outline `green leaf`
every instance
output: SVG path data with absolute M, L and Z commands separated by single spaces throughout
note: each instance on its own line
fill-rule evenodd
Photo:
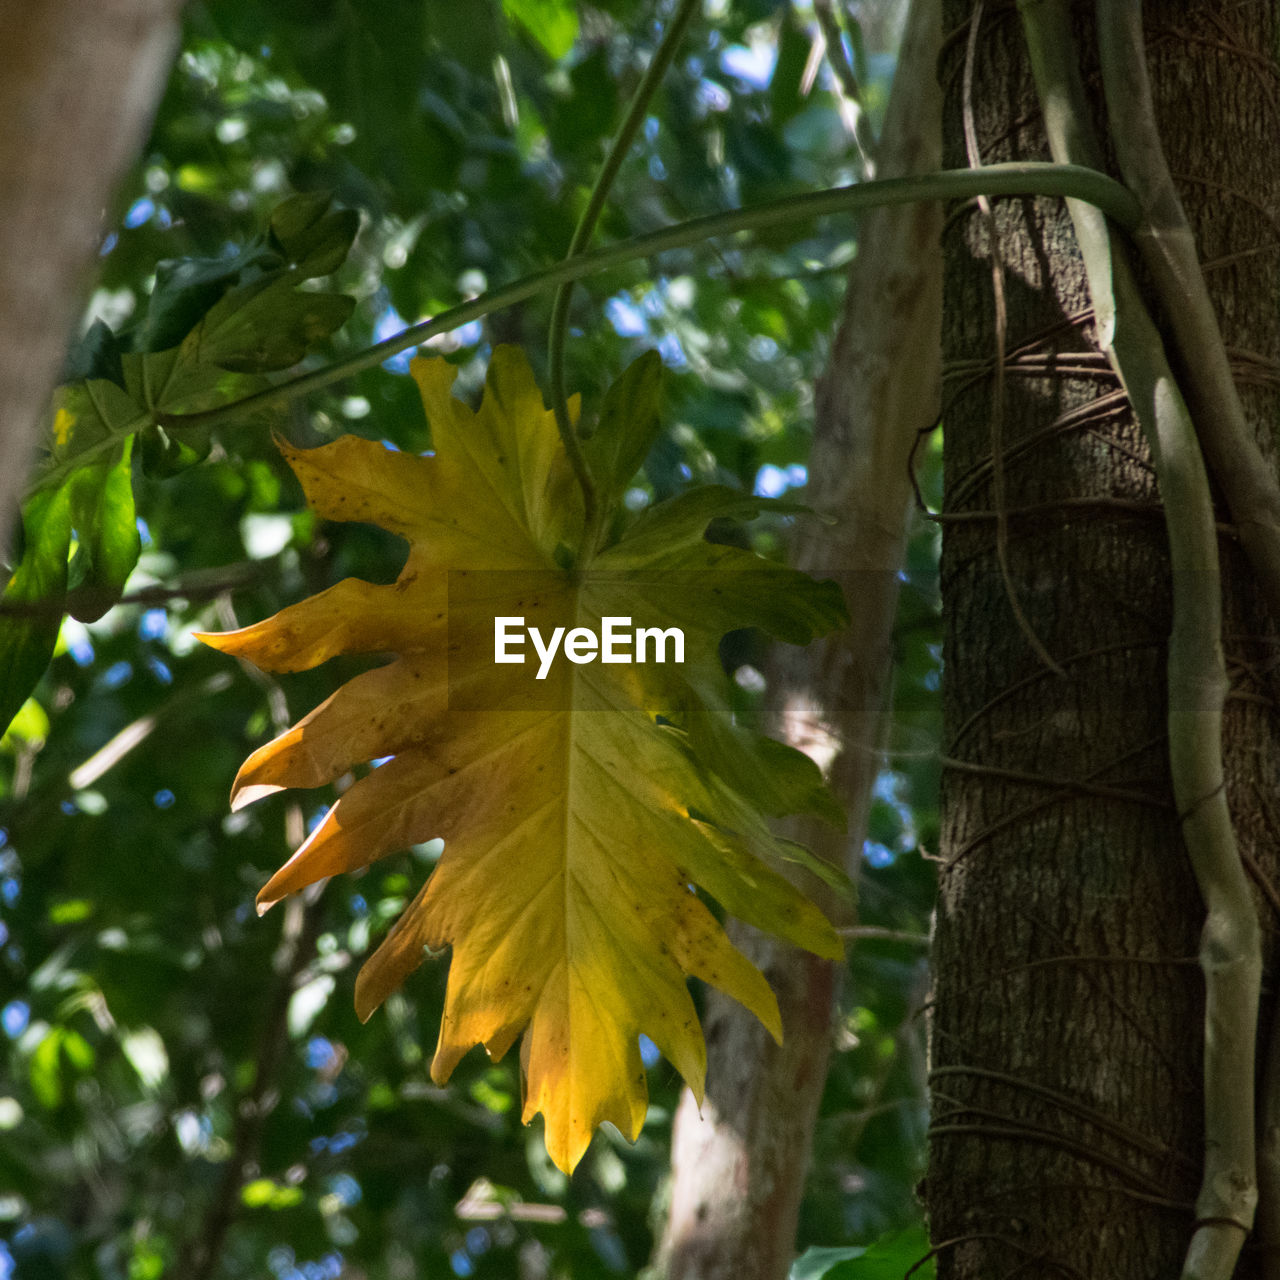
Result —
M 272 243 L 303 280 L 330 274 L 345 261 L 359 228 L 359 214 L 353 209 L 330 211 L 331 197 L 326 193 L 299 193 L 275 208 L 270 218 L 269 233 Z
M 68 383 L 98 379 L 110 381 L 121 388 L 125 387 L 121 361 L 122 348 L 116 335 L 102 320 L 96 320 L 70 351 L 59 382 Z
M 335 303 L 339 295 L 308 294 L 296 297 L 328 299 L 318 304 L 296 301 L 282 306 L 276 295 L 293 295 L 293 287 L 304 280 L 331 273 L 344 262 L 360 224 L 355 210 L 331 210 L 329 195 L 304 193 L 288 198 L 272 212 L 266 232 L 229 257 L 184 259 L 160 263 L 143 327 L 133 336 L 132 349 L 138 353 L 155 353 L 177 348 L 203 324 L 201 361 L 243 371 L 258 372 L 287 367 L 302 357 L 308 346 L 343 324 L 354 302 Z M 285 323 L 289 335 L 277 345 L 264 344 L 263 323 Z M 264 313 L 261 294 L 276 290 Z M 236 314 L 249 307 L 249 316 Z
M 60 1105 L 64 1093 L 61 1070 L 61 1045 L 62 1031 L 55 1027 L 49 1031 L 37 1046 L 31 1056 L 29 1067 L 29 1077 L 32 1091 L 39 1103 L 47 1110 L 53 1110 Z
M 502 45 L 498 7 L 492 3 L 472 4 L 467 8 L 465 21 L 460 21 L 457 0 L 424 0 L 427 30 L 432 38 L 449 48 L 450 56 L 474 74 L 491 73 L 493 58 Z M 405 58 L 405 51 L 393 47 L 387 51 L 394 57 Z
M 147 424 L 149 419 L 145 410 L 129 392 L 112 380 L 94 379 L 60 387 L 54 393 L 54 414 L 50 450 L 53 463 L 61 468 L 107 454 L 118 449 L 121 441 Z M 137 358 L 125 356 L 125 362 Z
M 42 491 L 64 484 L 79 468 L 119 460 L 125 440 L 144 432 L 143 462 L 151 470 L 158 454 L 172 455 L 184 465 L 204 457 L 208 450 L 208 432 L 183 429 L 183 444 L 175 447 L 167 436 L 156 442 L 155 414 L 192 412 L 216 407 L 266 387 L 266 379 L 232 373 L 213 365 L 200 363 L 194 343 L 165 351 L 145 354 L 129 353 L 122 357 L 124 389 L 109 380 L 99 379 L 62 386 L 56 390 L 48 460 L 36 483 Z
M 333 271 L 346 257 L 359 225 L 355 211 L 331 211 L 329 196 L 299 195 L 287 200 L 273 212 L 267 233 L 229 258 L 175 260 L 160 264 L 144 324 L 132 335 L 128 352 L 105 325 L 95 324 L 74 350 L 68 371 L 81 377 L 55 392 L 50 464 L 37 482 L 42 489 L 64 483 L 77 467 L 120 458 L 123 439 L 152 427 L 141 455 L 147 471 L 166 475 L 205 456 L 210 445 L 207 433 L 183 429 L 181 437 L 155 427 L 157 415 L 201 412 L 241 399 L 269 385 L 260 375 L 292 366 L 345 323 L 356 303 L 349 295 L 297 289 L 305 279 Z
M 284 259 L 260 240 L 256 240 L 233 255 L 216 258 L 194 258 L 164 261 L 157 266 L 155 285 L 149 300 L 144 325 L 133 337 L 133 350 L 141 352 L 154 352 L 177 346 L 223 295 L 250 271 L 264 272 L 285 267 Z
M 804 76 L 810 56 L 810 39 L 789 7 L 784 11 L 775 66 L 769 89 L 772 119 L 777 127 L 784 125 L 806 106 L 807 94 L 802 92 Z
M 282 1185 L 268 1178 L 260 1178 L 247 1183 L 241 1190 L 241 1200 L 244 1205 L 251 1208 L 266 1208 L 272 1210 L 288 1209 L 302 1202 L 305 1196 L 302 1188 Z
M 120 599 L 126 580 L 138 561 L 141 545 L 136 519 L 131 470 L 132 438 L 125 438 L 113 459 L 97 461 L 76 471 L 70 482 L 72 524 L 78 539 L 78 550 L 70 570 L 75 584 L 68 600 L 68 612 L 82 622 L 96 621 Z
M 726 708 L 714 701 L 705 689 L 685 703 L 685 728 L 698 759 L 727 781 L 736 791 L 748 796 L 764 812 L 773 816 L 804 813 L 818 816 L 842 831 L 846 824 L 845 813 L 826 786 L 816 762 L 802 752 L 772 738 L 750 732 L 733 723 Z
M 148 1092 L 154 1091 L 162 1085 L 169 1074 L 169 1057 L 162 1037 L 154 1028 L 147 1026 L 123 1032 L 120 1039 L 121 1049 Z
M 47 713 L 37 700 L 29 697 L 9 723 L 8 728 L 0 739 L 0 745 L 10 745 L 15 738 L 28 743 L 44 742 L 48 738 L 50 723 Z
M 707 568 L 717 576 L 701 605 L 706 614 L 724 620 L 727 627 L 757 627 L 784 642 L 804 646 L 818 636 L 848 625 L 848 614 L 841 588 L 835 581 L 813 579 L 806 574 L 779 566 L 762 571 L 759 557 L 737 547 L 719 546 L 706 558 Z M 679 562 L 671 564 L 673 569 L 680 568 Z
M 584 454 L 598 487 L 600 505 L 606 509 L 615 505 L 642 464 L 661 429 L 659 414 L 662 395 L 664 370 L 661 358 L 656 351 L 649 351 L 633 362 L 607 392 L 595 432 L 584 444 Z
M 619 87 L 610 65 L 608 49 L 602 45 L 576 62 L 568 73 L 573 92 L 569 98 L 557 102 L 547 120 L 556 155 L 562 152 L 578 152 L 585 158 L 598 156 L 599 144 L 611 134 L 618 114 L 619 100 Z
M 339 293 L 301 291 L 294 287 L 303 277 L 301 271 L 292 270 L 282 275 L 263 277 L 230 290 L 210 310 L 184 341 L 181 348 L 199 365 L 212 365 L 238 373 L 259 373 L 287 369 L 345 323 L 355 306 L 355 298 Z
M 71 530 L 69 489 L 65 487 L 36 494 L 27 502 L 22 513 L 23 553 L 1 599 L 5 606 L 41 606 L 39 611 L 26 615 L 15 613 L 0 615 L 0 725 L 9 726 L 51 661 L 60 627 L 62 603 L 66 595 Z
M 856 885 L 841 868 L 816 855 L 804 845 L 778 836 L 775 841 L 779 860 L 804 869 L 823 883 L 836 895 L 839 900 L 852 907 L 856 907 L 858 897 Z
M 793 501 L 760 497 L 728 486 L 706 485 L 694 488 L 649 508 L 640 515 L 618 544 L 616 555 L 619 560 L 647 560 L 668 550 L 676 550 L 701 539 L 711 521 L 716 518 L 749 520 L 766 511 L 788 515 L 806 513 L 810 509 Z
M 931 1249 L 924 1226 L 916 1226 L 903 1231 L 882 1236 L 870 1246 L 856 1247 L 809 1247 L 792 1265 L 789 1280 L 899 1280 L 928 1254 Z M 931 1257 L 911 1273 L 914 1280 L 934 1280 L 936 1269 Z
M 540 44 L 552 59 L 558 61 L 569 52 L 577 38 L 579 27 L 576 9 L 564 0 L 503 0 L 503 8 L 508 18 L 517 22 Z
M 158 479 L 168 478 L 204 460 L 212 448 L 211 432 L 206 429 L 184 429 L 179 433 L 171 433 L 157 426 L 141 434 L 139 455 L 142 472 L 148 477 Z
M 159 352 L 125 356 L 123 362 L 127 387 L 140 410 L 149 420 L 159 413 L 191 413 L 216 407 L 264 388 L 269 384 L 265 378 L 234 373 L 209 361 L 201 347 L 201 324 L 178 347 Z
M 803 573 L 769 562 L 742 548 L 705 542 L 690 531 L 698 526 L 676 513 L 670 529 L 656 522 L 646 526 L 641 536 L 625 538 L 597 558 L 599 570 L 620 572 L 632 594 L 644 596 L 666 626 L 678 626 L 685 630 L 718 627 L 721 632 L 756 627 L 787 643 L 802 645 L 821 635 L 849 624 L 842 590 L 833 580 L 819 581 Z
M 788 1280 L 836 1280 L 839 1276 L 853 1273 L 845 1266 L 867 1254 L 867 1246 L 831 1247 L 810 1246 L 793 1263 Z

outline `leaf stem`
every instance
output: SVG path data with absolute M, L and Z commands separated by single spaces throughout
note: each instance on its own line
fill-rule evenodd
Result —
M 456 306 L 349 357 L 218 408 L 186 414 L 157 414 L 156 421 L 168 430 L 219 425 L 248 413 L 269 409 L 377 366 L 393 355 L 556 286 L 664 252 L 696 245 L 713 238 L 768 228 L 806 218 L 923 201 L 974 198 L 978 195 L 1069 197 L 1094 205 L 1124 229 L 1135 227 L 1139 217 L 1138 205 L 1129 191 L 1116 180 L 1093 168 L 1028 161 L 984 166 L 981 170 L 944 170 L 925 175 L 880 180 L 786 197 L 749 208 L 706 215 L 617 244 L 577 255 Z
M 572 259 L 585 251 L 607 201 L 611 189 L 655 93 L 671 62 L 700 0 L 682 0 L 638 86 L 594 184 L 587 203 L 573 233 L 565 259 Z M 559 434 L 584 496 L 586 537 L 590 538 L 597 516 L 597 499 L 593 480 L 568 413 L 564 368 L 564 353 L 574 279 L 559 284 L 553 300 L 548 337 L 549 374 L 553 409 Z

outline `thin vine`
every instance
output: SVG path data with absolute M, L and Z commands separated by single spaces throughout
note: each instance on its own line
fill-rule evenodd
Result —
M 156 414 L 156 421 L 167 430 L 215 426 L 280 405 L 374 367 L 396 354 L 566 282 L 576 281 L 634 261 L 732 234 L 761 230 L 807 218 L 922 201 L 971 199 L 977 195 L 1065 197 L 1092 204 L 1125 230 L 1135 227 L 1141 214 L 1135 198 L 1121 183 L 1094 168 L 1032 161 L 988 165 L 980 170 L 943 170 L 932 174 L 879 180 L 786 197 L 744 209 L 706 215 L 600 249 L 585 252 L 483 294 L 341 360 L 214 409 L 184 414 Z M 40 476 L 32 489 L 42 489 L 65 477 L 65 469 L 54 468 Z
M 1226 802 L 1222 752 L 1222 712 L 1228 685 L 1221 647 L 1221 589 L 1215 517 L 1197 431 L 1127 259 L 1095 207 L 1068 200 L 1093 300 L 1097 339 L 1114 366 L 1150 447 L 1165 508 L 1173 586 L 1173 615 L 1168 654 L 1168 725 L 1170 776 L 1183 837 L 1206 910 L 1199 955 L 1205 983 L 1204 1109 L 1205 1157 L 1194 1232 L 1184 1262 L 1182 1280 L 1229 1280 L 1254 1216 L 1257 1197 L 1254 1110 L 1254 1056 L 1261 975 L 1261 933 Z M 1059 161 L 1100 163 L 1064 0 L 1020 0 L 1019 4 L 1052 156 Z M 1108 98 L 1133 95 L 1135 83 L 1146 80 L 1141 40 L 1136 45 L 1112 45 L 1107 66 Z M 1100 28 L 1119 16 L 1100 4 Z
M 635 92 L 594 184 L 587 203 L 572 236 L 565 260 L 572 259 L 586 250 L 613 185 L 646 114 L 655 91 L 668 70 L 690 22 L 699 5 L 699 0 L 682 0 Z M 597 516 L 597 503 L 594 482 L 568 413 L 564 361 L 569 312 L 574 280 L 561 282 L 553 298 L 548 344 L 549 377 L 555 421 L 567 455 L 583 493 L 586 537 L 592 537 Z

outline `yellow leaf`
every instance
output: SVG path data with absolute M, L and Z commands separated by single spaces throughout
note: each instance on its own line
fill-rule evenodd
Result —
M 730 627 L 757 625 L 800 639 L 839 623 L 844 608 L 833 588 L 701 537 L 718 504 L 744 505 L 742 496 L 716 490 L 691 517 L 689 503 L 649 511 L 624 532 L 592 538 L 584 528 L 583 504 L 557 432 L 521 352 L 496 350 L 483 402 L 475 413 L 450 394 L 455 370 L 440 360 L 412 365 L 433 432 L 434 453 L 417 458 L 351 436 L 306 452 L 280 445 L 318 514 L 333 520 L 371 520 L 407 539 L 406 566 L 392 586 L 348 580 L 253 627 L 203 638 L 215 648 L 280 672 L 309 668 L 340 652 L 390 652 L 395 659 L 346 683 L 305 719 L 245 761 L 232 792 L 235 807 L 284 788 L 322 786 L 371 757 L 395 757 L 355 783 L 259 894 L 260 910 L 320 878 L 355 869 L 413 843 L 443 837 L 445 850 L 430 879 L 359 974 L 356 1009 L 366 1019 L 432 949 L 452 946 L 446 1005 L 431 1075 L 441 1083 L 476 1043 L 498 1059 L 521 1033 L 526 1120 L 544 1114 L 548 1151 L 561 1169 L 572 1170 L 602 1120 L 635 1139 L 646 1115 L 647 1091 L 637 1038 L 646 1033 L 701 1096 L 706 1050 L 685 978 L 698 977 L 742 1002 L 780 1040 L 777 1002 L 760 972 L 733 947 L 695 885 L 731 913 L 826 957 L 838 957 L 841 943 L 823 914 L 770 864 L 786 859 L 759 812 L 812 807 L 821 782 L 798 767 L 772 771 L 742 767 L 755 748 L 738 730 L 700 731 L 718 711 L 708 690 L 722 680 L 716 644 Z M 644 663 L 554 661 L 542 680 L 525 631 L 525 664 L 495 662 L 495 619 L 518 617 L 548 638 L 557 626 L 603 634 L 607 617 L 685 633 L 685 660 Z M 743 796 L 733 780 L 776 776 L 775 795 Z M 635 439 L 628 448 L 596 448 L 596 457 L 635 458 Z M 620 494 L 630 476 L 611 476 L 606 488 Z M 613 413 L 609 430 L 628 431 L 625 414 Z

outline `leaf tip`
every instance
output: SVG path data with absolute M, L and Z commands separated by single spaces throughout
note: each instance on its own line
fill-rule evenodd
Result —
M 281 785 L 270 783 L 257 783 L 234 786 L 231 797 L 230 806 L 232 812 L 236 813 L 259 800 L 284 789 Z
M 768 987 L 768 1002 L 763 1009 L 754 1010 L 762 1023 L 773 1039 L 776 1045 L 781 1046 L 784 1040 L 783 1026 L 780 1011 L 775 993 Z
M 843 940 L 832 928 L 831 937 L 825 949 L 817 954 L 823 958 L 839 962 L 844 960 L 846 948 Z
M 230 647 L 223 643 L 233 632 L 209 633 L 196 631 L 192 633 L 193 637 L 203 644 L 220 652 L 226 652 Z

